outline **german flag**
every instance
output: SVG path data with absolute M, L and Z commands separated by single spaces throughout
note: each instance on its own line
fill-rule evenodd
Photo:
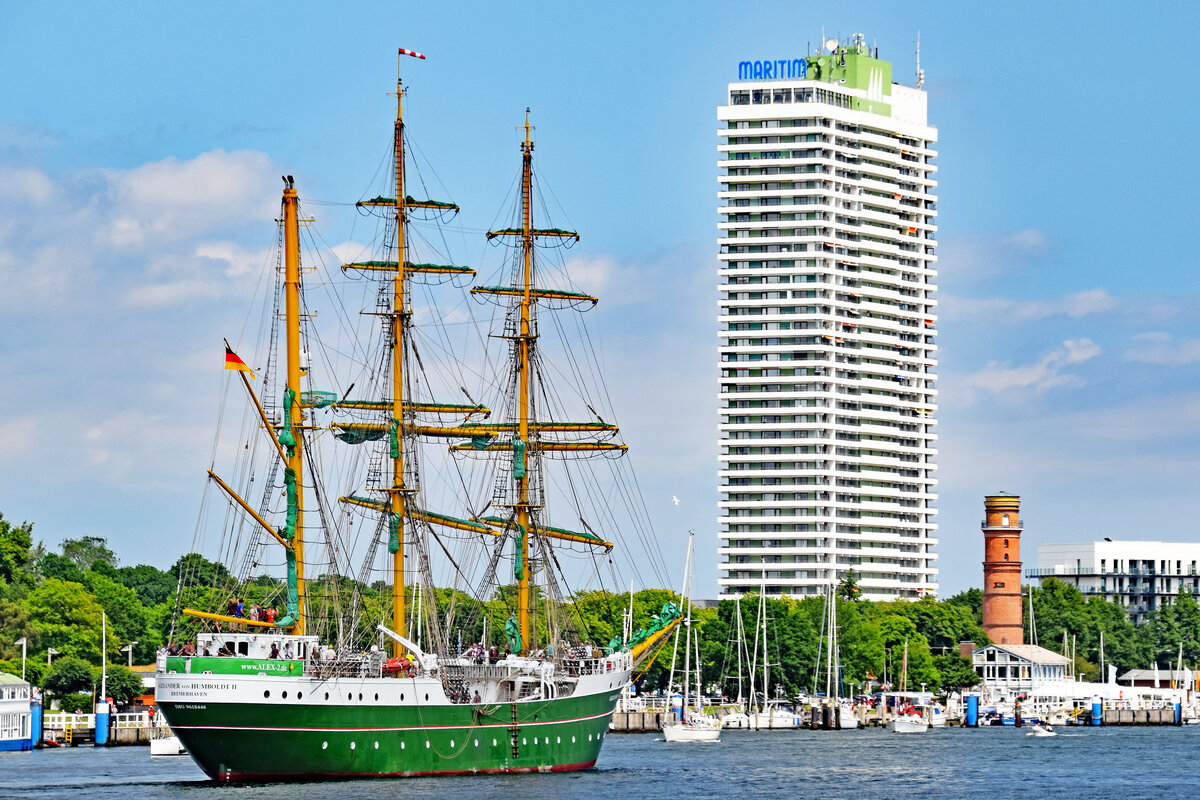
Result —
M 225 365 L 225 369 L 237 370 L 247 372 L 252 380 L 256 378 L 251 369 L 231 348 L 228 344 L 226 344 Z

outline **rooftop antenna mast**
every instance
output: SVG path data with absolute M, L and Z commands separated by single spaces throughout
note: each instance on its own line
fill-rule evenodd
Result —
M 920 65 L 920 33 L 918 30 L 916 49 L 916 88 L 919 89 L 923 86 L 925 78 L 924 72 Z

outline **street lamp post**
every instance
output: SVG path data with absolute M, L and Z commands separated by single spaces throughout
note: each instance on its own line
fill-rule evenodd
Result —
M 25 680 L 26 674 L 26 659 L 27 637 L 22 637 L 13 643 L 18 644 L 22 646 L 22 680 Z
M 60 653 L 52 647 L 47 649 L 47 664 L 51 666 L 52 660 L 52 656 Z
M 136 641 L 131 641 L 124 647 L 120 648 L 120 651 L 127 652 L 128 656 L 128 667 L 132 669 L 132 659 L 133 647 L 140 642 Z

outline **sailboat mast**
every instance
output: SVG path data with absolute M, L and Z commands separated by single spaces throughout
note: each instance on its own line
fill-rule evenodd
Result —
M 393 433 L 391 438 L 392 482 L 390 490 L 389 519 L 391 543 L 397 545 L 392 555 L 392 629 L 401 636 L 406 636 L 404 519 L 405 492 L 404 465 L 404 338 L 407 315 L 406 228 L 407 221 L 404 185 L 404 126 L 402 114 L 403 88 L 398 79 L 397 88 L 397 111 L 394 125 L 395 203 L 395 226 L 397 267 L 393 282 L 393 298 L 391 318 L 392 336 L 392 417 Z M 392 647 L 398 656 L 403 648 L 398 642 Z
M 289 417 L 287 424 L 295 440 L 295 446 L 288 448 L 287 467 L 291 471 L 289 479 L 294 481 L 294 491 L 296 499 L 295 524 L 293 530 L 292 548 L 295 564 L 297 613 L 292 632 L 297 635 L 305 634 L 305 600 L 303 522 L 303 437 L 299 429 L 302 423 L 301 390 L 302 369 L 300 347 L 300 287 L 298 197 L 293 181 L 288 177 L 283 193 L 284 233 L 286 353 L 287 373 L 286 392 L 291 401 L 284 404 Z
M 533 253 L 534 239 L 532 223 L 532 160 L 533 146 L 528 108 L 525 123 L 525 140 L 521 143 L 522 159 L 522 234 L 523 278 L 520 308 L 520 324 L 517 342 L 518 380 L 518 441 L 515 445 L 515 455 L 518 460 L 522 459 L 530 441 L 529 433 L 531 410 L 531 380 L 530 359 L 533 337 L 531 325 Z M 522 655 L 532 648 L 531 625 L 531 602 L 528 533 L 530 526 L 530 498 L 528 469 L 514 469 L 514 476 L 517 486 L 516 529 L 517 543 L 518 598 L 517 620 Z

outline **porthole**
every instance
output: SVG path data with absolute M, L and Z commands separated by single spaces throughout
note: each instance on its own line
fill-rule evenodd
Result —
M 476 739 L 474 741 L 474 746 L 477 747 L 479 746 L 479 741 L 480 740 Z
M 379 748 L 379 743 L 380 742 L 376 741 L 374 743 L 374 749 L 378 750 Z
M 400 698 L 400 700 L 403 702 L 405 698 L 405 697 L 404 693 L 401 693 Z
M 556 742 L 557 744 L 561 744 L 561 737 L 556 737 Z
M 430 740 L 429 742 L 428 739 L 425 743 L 426 749 L 429 749 L 431 746 Z
M 574 743 L 576 743 L 576 737 L 574 736 L 571 737 L 571 742 Z
M 329 699 L 329 694 L 330 693 L 326 692 L 324 694 L 324 700 L 328 701 Z
M 269 698 L 270 696 L 270 691 L 268 690 L 264 690 L 263 695 L 264 698 Z
M 328 742 L 326 741 L 325 740 L 322 744 L 322 750 L 327 749 L 328 745 Z
M 538 744 L 538 738 L 536 737 L 534 737 L 533 742 L 534 746 Z
M 406 747 L 406 743 L 402 741 L 400 745 L 400 747 L 403 751 Z
M 495 739 L 492 740 L 492 745 L 493 747 L 498 746 L 497 740 Z
M 303 697 L 303 692 L 297 692 L 296 700 L 301 700 Z
M 360 692 L 358 695 L 358 700 L 361 701 L 362 701 L 363 697 L 362 693 Z
M 449 744 L 452 749 L 455 745 L 455 742 L 452 738 L 449 743 Z
M 355 742 L 351 742 L 350 745 L 350 749 L 352 750 L 356 749 L 356 744 Z
M 284 690 L 281 695 L 282 700 L 283 699 L 287 699 L 288 694 L 286 690 Z
M 353 694 L 348 692 L 347 699 L 348 702 L 353 700 Z
M 429 695 L 427 692 L 425 695 L 425 701 L 429 701 Z
M 589 734 L 588 739 L 589 742 L 592 741 L 592 734 Z
M 375 693 L 374 696 L 374 701 L 377 702 L 379 701 L 379 697 L 378 693 Z
M 527 743 L 527 739 L 523 738 L 522 741 L 522 745 L 526 745 Z

